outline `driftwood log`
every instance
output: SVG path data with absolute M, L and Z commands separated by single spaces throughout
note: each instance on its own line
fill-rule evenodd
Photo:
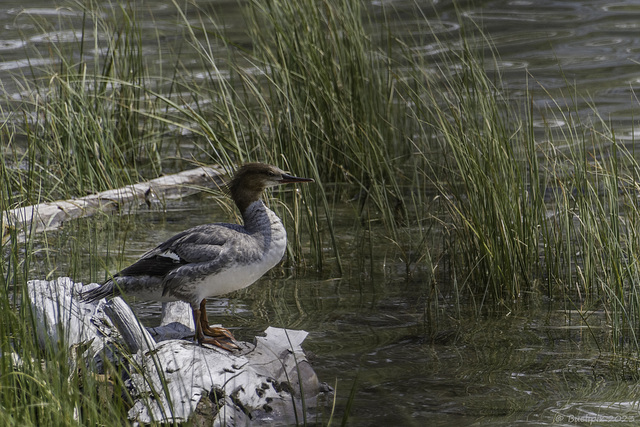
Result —
M 159 327 L 147 328 L 140 324 L 128 305 L 120 298 L 88 304 L 78 299 L 78 294 L 83 285 L 68 278 L 60 278 L 52 281 L 36 280 L 28 282 L 29 297 L 38 333 L 39 342 L 45 348 L 65 346 L 83 349 L 83 360 L 88 362 L 89 367 L 100 373 L 106 358 L 132 364 L 127 370 L 130 374 L 127 383 L 131 394 L 135 400 L 128 414 L 130 421 L 144 423 L 156 423 L 191 422 L 202 425 L 295 424 L 303 422 L 305 409 L 316 407 L 318 396 L 331 389 L 320 383 L 300 346 L 308 332 L 268 327 L 264 337 L 257 337 L 254 344 L 240 342 L 241 351 L 231 352 L 208 346 L 201 346 L 193 341 L 193 322 L 188 304 L 182 302 L 168 303 L 163 306 L 162 320 Z M 116 351 L 127 351 L 127 357 L 120 357 Z
M 57 201 L 13 209 L 2 213 L 1 222 L 3 243 L 10 235 L 12 230 L 20 234 L 40 232 L 59 228 L 63 223 L 72 219 L 91 216 L 99 212 L 122 211 L 145 203 L 150 204 L 154 200 L 165 200 L 181 198 L 199 191 L 203 188 L 209 188 L 219 186 L 226 175 L 225 171 L 219 167 L 200 167 L 171 175 L 163 176 L 152 180 L 79 198 L 63 201 Z

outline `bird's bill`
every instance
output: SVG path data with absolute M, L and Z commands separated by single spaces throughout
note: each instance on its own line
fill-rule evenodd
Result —
M 282 176 L 279 182 L 282 184 L 288 183 L 307 182 L 314 182 L 314 180 L 310 178 L 307 178 L 297 177 L 287 174 L 282 174 Z

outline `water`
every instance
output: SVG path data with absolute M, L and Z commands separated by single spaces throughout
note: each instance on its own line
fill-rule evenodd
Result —
M 361 262 L 366 268 L 352 268 L 342 276 L 278 270 L 243 292 L 209 303 L 211 320 L 229 327 L 239 339 L 250 339 L 269 325 L 307 330 L 311 334 L 305 343 L 320 379 L 336 388 L 336 423 L 344 414 L 352 387 L 355 392 L 348 425 L 572 425 L 581 424 L 632 425 L 640 420 L 635 362 L 601 352 L 597 345 L 608 338 L 607 313 L 588 312 L 590 328 L 586 326 L 579 308 L 544 300 L 532 302 L 517 313 L 497 312 L 478 319 L 469 301 L 458 304 L 449 297 L 448 284 L 438 284 L 437 293 L 420 273 L 408 280 L 397 254 L 382 240 L 375 247 L 376 258 Z M 532 94 L 540 129 L 546 123 L 563 129 L 567 124 L 549 113 L 559 109 L 550 99 L 574 108 L 586 123 L 594 118 L 593 107 L 616 127 L 616 135 L 632 144 L 636 134 L 633 117 L 637 106 L 634 90 L 640 86 L 640 37 L 640 1 L 524 1 L 477 1 L 462 15 L 480 22 L 499 53 L 497 64 L 507 88 L 515 98 Z M 51 242 L 65 248 L 90 236 L 87 251 L 98 258 L 121 252 L 116 243 L 109 251 L 98 244 L 105 232 L 113 242 L 124 242 L 124 265 L 173 233 L 203 222 L 229 220 L 222 210 L 211 210 L 208 196 L 197 196 L 169 206 L 166 211 L 144 211 L 127 218 L 99 218 L 77 222 L 50 236 Z M 49 1 L 24 0 L 20 2 L 4 1 L 0 6 L 3 39 L 0 43 L 0 72 L 28 72 L 24 49 L 45 52 L 52 39 L 61 44 L 73 42 L 76 34 L 56 30 L 58 17 L 80 22 L 81 16 L 69 9 L 52 7 Z M 149 55 L 157 55 L 156 31 L 170 35 L 175 19 L 169 2 L 158 1 L 148 5 L 145 50 Z M 390 27 L 406 39 L 427 31 L 413 17 L 411 1 L 374 1 L 367 4 L 374 15 L 382 15 L 382 6 L 395 8 L 398 18 Z M 432 29 L 441 37 L 454 37 L 460 26 L 450 1 L 435 2 L 437 13 L 427 11 Z M 215 10 L 236 42 L 243 43 L 239 11 L 235 2 L 213 1 L 198 3 Z M 135 303 L 136 310 L 146 323 L 154 324 L 160 312 L 159 304 Z M 358 256 L 357 236 L 346 219 L 339 232 L 346 247 Z M 105 266 L 91 260 L 77 275 L 82 279 L 101 276 Z M 162 45 L 165 55 L 156 62 L 156 66 L 173 67 L 170 45 Z M 413 45 L 416 54 L 435 56 L 435 44 Z M 20 89 L 0 74 L 4 87 L 19 101 Z M 68 253 L 63 248 L 55 255 L 63 272 Z M 196 77 L 206 75 L 196 62 L 187 65 Z M 51 31 L 45 37 L 36 23 L 51 23 Z M 348 219 L 354 217 L 350 206 L 337 206 Z
M 446 296 L 433 297 L 431 285 L 419 276 L 409 280 L 397 272 L 404 267 L 397 261 L 389 260 L 391 252 L 383 244 L 376 246 L 372 275 L 354 267 L 340 277 L 277 268 L 254 285 L 229 297 L 209 300 L 208 309 L 211 322 L 224 324 L 241 340 L 251 340 L 269 326 L 306 330 L 310 333 L 304 345 L 320 379 L 336 389 L 337 421 L 342 417 L 352 388 L 356 390 L 348 425 L 441 425 L 558 425 L 563 418 L 568 426 L 580 420 L 629 420 L 638 413 L 636 362 L 599 351 L 597 343 L 606 343 L 609 335 L 607 312 L 580 312 L 580 308 L 538 298 L 518 312 L 497 312 L 478 317 L 469 303 L 457 304 Z M 77 273 L 76 280 L 103 276 L 102 259 L 111 259 L 110 270 L 133 262 L 146 250 L 175 233 L 193 225 L 219 220 L 233 221 L 209 195 L 198 195 L 123 217 L 99 217 L 78 221 L 49 236 L 49 246 L 62 248 L 58 256 L 63 261 L 72 247 L 99 263 L 97 267 L 88 266 Z M 132 306 L 144 323 L 155 326 L 158 322 L 161 308 L 158 303 L 133 301 Z M 352 227 L 342 226 L 344 239 L 358 239 Z M 104 247 L 94 248 L 107 239 L 113 243 L 111 258 Z M 345 217 L 352 210 L 350 206 L 335 207 Z M 447 284 L 438 284 L 438 292 L 445 296 L 449 291 Z M 113 259 L 124 244 L 123 260 Z M 322 420 L 327 421 L 329 409 L 325 407 Z M 588 329 L 582 316 L 590 318 Z

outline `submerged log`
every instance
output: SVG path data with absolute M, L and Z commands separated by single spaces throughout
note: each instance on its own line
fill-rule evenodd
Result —
M 99 212 L 107 212 L 131 208 L 145 203 L 149 204 L 155 198 L 162 200 L 181 198 L 199 191 L 204 187 L 215 187 L 220 185 L 226 173 L 221 167 L 200 167 L 178 173 L 157 178 L 149 181 L 70 200 L 45 203 L 10 210 L 2 213 L 2 241 L 6 240 L 13 229 L 19 233 L 30 232 L 40 232 L 59 228 L 63 223 L 72 219 L 91 216 Z
M 294 424 L 302 421 L 306 408 L 315 408 L 318 396 L 329 388 L 320 384 L 301 347 L 308 332 L 268 327 L 264 337 L 256 337 L 255 344 L 239 342 L 240 350 L 231 353 L 216 347 L 202 346 L 193 341 L 193 322 L 189 305 L 182 302 L 164 304 L 161 326 L 146 329 L 137 319 L 127 304 L 119 297 L 107 302 L 87 303 L 76 298 L 83 284 L 72 282 L 68 277 L 51 281 L 37 280 L 28 282 L 30 300 L 40 343 L 45 348 L 64 346 L 86 348 L 83 355 L 89 367 L 99 373 L 108 354 L 112 363 L 130 363 L 126 370 L 131 373 L 127 383 L 134 402 L 128 414 L 131 421 L 146 423 L 190 422 L 209 425 L 245 425 L 249 423 Z M 115 349 L 128 349 L 127 357 L 113 356 Z

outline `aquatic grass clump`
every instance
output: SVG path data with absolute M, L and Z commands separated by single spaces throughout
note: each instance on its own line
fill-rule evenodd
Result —
M 324 268 L 328 245 L 340 267 L 340 245 L 333 229 L 331 203 L 351 196 L 360 218 L 362 240 L 371 249 L 373 239 L 385 238 L 405 263 L 408 276 L 419 266 L 433 274 L 441 256 L 446 256 L 452 266 L 444 274 L 461 280 L 481 306 L 489 299 L 510 307 L 529 292 L 543 292 L 553 297 L 573 288 L 575 274 L 587 275 L 590 285 L 602 273 L 593 259 L 571 255 L 584 244 L 580 238 L 593 233 L 576 232 L 570 212 L 591 205 L 593 195 L 574 193 L 571 187 L 586 189 L 595 175 L 580 174 L 581 153 L 569 153 L 562 163 L 535 141 L 528 101 L 516 105 L 501 86 L 499 75 L 489 76 L 478 51 L 485 46 L 485 39 L 473 46 L 469 34 L 461 31 L 459 41 L 443 41 L 441 56 L 427 58 L 415 54 L 405 42 L 388 35 L 384 52 L 373 41 L 365 26 L 367 10 L 348 2 L 250 2 L 246 9 L 247 30 L 252 40 L 251 50 L 234 45 L 212 15 L 198 9 L 198 21 L 190 20 L 182 9 L 177 9 L 182 28 L 199 60 L 210 73 L 210 79 L 196 80 L 187 73 L 177 73 L 169 88 L 182 92 L 180 99 L 153 89 L 141 50 L 135 10 L 124 6 L 106 17 L 89 8 L 77 48 L 54 48 L 57 69 L 50 69 L 52 86 L 37 85 L 25 109 L 32 108 L 42 120 L 24 123 L 23 131 L 33 148 L 10 162 L 29 164 L 31 193 L 47 199 L 57 194 L 76 195 L 137 180 L 144 168 L 161 169 L 159 132 L 166 127 L 180 128 L 199 139 L 194 149 L 206 152 L 209 159 L 231 169 L 234 163 L 250 160 L 270 161 L 320 182 L 295 196 L 294 209 L 284 218 L 292 224 L 290 260 L 302 260 L 302 234 L 308 234 L 317 269 Z M 89 40 L 105 46 L 89 62 L 82 53 Z M 550 219 L 545 193 L 556 188 L 557 215 Z M 321 183 L 348 183 L 348 190 L 328 196 Z M 451 238 L 439 249 L 430 241 L 434 227 Z M 219 48 L 227 50 L 228 73 L 219 69 Z M 574 171 L 576 184 L 562 184 L 565 171 Z M 593 294 L 593 285 L 581 288 L 582 296 Z M 574 146 L 580 135 L 564 135 Z M 620 233 L 620 226 L 612 226 L 611 232 Z M 433 211 L 441 205 L 447 214 Z M 10 166 L 13 175 L 24 173 Z M 299 234 L 301 222 L 308 230 Z M 109 37 L 100 36 L 99 25 Z M 595 220 L 584 225 L 597 228 Z M 620 248 L 614 255 L 624 258 Z
M 269 127 L 270 147 L 296 165 L 314 165 L 314 172 L 326 182 L 351 182 L 359 189 L 362 207 L 368 201 L 374 204 L 375 209 L 387 213 L 394 208 L 401 196 L 397 176 L 403 161 L 410 154 L 410 147 L 399 143 L 403 136 L 396 123 L 401 117 L 394 103 L 393 79 L 387 71 L 390 64 L 373 43 L 365 26 L 366 12 L 359 3 L 349 2 L 306 1 L 292 2 L 271 1 L 267 2 L 252 2 L 248 19 L 253 46 L 253 56 L 264 65 L 267 81 L 265 97 L 270 106 L 265 119 Z M 393 215 L 382 214 L 386 228 L 393 229 Z
M 374 223 L 381 223 L 383 231 L 377 237 L 386 238 L 404 254 L 419 251 L 422 255 L 405 257 L 410 272 L 425 252 L 423 244 L 426 239 L 422 219 L 415 214 L 423 209 L 409 189 L 415 176 L 410 168 L 423 161 L 419 158 L 412 158 L 411 129 L 404 126 L 407 120 L 406 111 L 395 89 L 400 78 L 392 72 L 393 61 L 374 41 L 366 26 L 368 11 L 358 2 L 305 1 L 296 2 L 251 2 L 247 10 L 247 21 L 252 44 L 251 58 L 263 71 L 261 97 L 270 108 L 259 111 L 268 131 L 261 140 L 260 151 L 275 158 L 286 158 L 294 170 L 306 170 L 320 183 L 346 183 L 350 185 L 338 187 L 333 198 L 350 198 L 363 225 L 360 231 L 367 233 L 381 231 Z M 327 217 L 328 241 L 336 255 L 339 248 L 333 229 L 329 199 L 323 191 L 318 191 L 309 202 L 316 212 L 309 212 L 310 233 L 318 267 L 322 268 L 323 262 L 318 251 L 324 246 L 324 236 L 317 222 L 320 215 Z M 403 226 L 408 224 L 413 227 L 409 234 Z M 420 186 L 415 193 L 423 193 Z
M 594 123 L 586 124 L 577 119 L 577 114 L 557 107 L 555 111 L 545 111 L 544 115 L 560 114 L 565 128 L 546 131 L 547 142 L 541 143 L 533 125 L 532 93 L 514 100 L 503 87 L 498 73 L 488 76 L 484 63 L 496 59 L 490 55 L 485 58 L 478 53 L 487 43 L 478 33 L 479 46 L 472 45 L 472 38 L 463 32 L 454 49 L 443 45 L 437 72 L 423 58 L 409 55 L 410 48 L 403 57 L 413 59 L 410 76 L 397 90 L 409 99 L 420 138 L 415 141 L 415 149 L 426 158 L 437 149 L 438 155 L 428 160 L 428 167 L 421 172 L 439 189 L 441 205 L 447 211 L 442 224 L 449 235 L 442 248 L 449 266 L 445 275 L 454 285 L 455 298 L 469 298 L 479 311 L 514 310 L 524 302 L 535 301 L 541 295 L 564 301 L 566 309 L 581 311 L 587 324 L 590 311 L 605 309 L 612 324 L 611 343 L 597 343 L 618 350 L 639 348 L 634 330 L 640 325 L 638 241 L 639 211 L 637 201 L 639 168 L 634 153 L 616 139 L 614 130 L 594 112 Z M 445 283 L 437 283 L 444 293 L 450 287 Z
M 56 23 L 25 16 L 45 37 L 47 50 L 35 46 L 29 53 L 31 62 L 44 64 L 30 69 L 30 74 L 13 76 L 17 85 L 22 88 L 23 96 L 19 105 L 12 101 L 24 115 L 19 127 L 20 143 L 4 150 L 19 152 L 24 144 L 27 148 L 28 162 L 38 169 L 42 184 L 41 196 L 48 200 L 83 195 L 136 182 L 142 177 L 142 168 L 151 168 L 156 176 L 160 167 L 158 153 L 157 122 L 148 119 L 155 109 L 154 103 L 149 100 L 147 86 L 152 80 L 140 44 L 140 29 L 135 10 L 129 6 L 114 8 L 75 4 L 80 9 L 66 21 L 62 18 Z M 75 40 L 59 42 L 55 35 L 68 27 Z
M 68 349 L 50 344 L 44 348 L 38 344 L 36 325 L 30 306 L 26 283 L 34 270 L 39 271 L 47 267 L 32 265 L 43 261 L 42 252 L 55 249 L 40 246 L 34 237 L 27 232 L 24 243 L 18 234 L 21 230 L 12 229 L 9 240 L 1 245 L 3 255 L 0 259 L 0 407 L 0 421 L 5 425 L 104 425 L 106 420 L 121 420 L 126 418 L 126 400 L 121 399 L 121 393 L 126 393 L 121 377 L 113 366 L 105 366 L 105 377 L 96 376 L 83 367 L 82 347 Z M 73 250 L 77 261 L 84 249 L 76 246 Z
M 616 351 L 625 351 L 638 348 L 640 343 L 636 332 L 640 324 L 640 295 L 638 285 L 640 278 L 640 265 L 638 261 L 640 214 L 640 207 L 637 202 L 639 165 L 632 151 L 616 139 L 614 131 L 602 121 L 579 141 L 574 141 L 567 145 L 558 177 L 558 186 L 552 193 L 556 203 L 549 221 L 554 224 L 555 233 L 548 235 L 548 244 L 560 260 L 553 273 L 553 281 L 566 286 L 565 299 L 568 307 L 578 307 L 587 314 L 590 310 L 604 309 L 612 326 L 611 343 L 607 343 Z
M 125 7 L 110 9 L 88 4 L 86 9 L 76 2 L 78 13 L 62 14 L 59 22 L 50 22 L 27 15 L 17 18 L 26 20 L 44 35 L 42 39 L 46 48 L 39 52 L 37 44 L 29 53 L 32 66 L 26 73 L 12 75 L 22 97 L 17 100 L 11 92 L 3 94 L 2 106 L 5 120 L 0 127 L 2 143 L 0 162 L 0 211 L 61 198 L 71 198 L 136 182 L 153 170 L 153 177 L 159 173 L 158 132 L 163 128 L 149 119 L 154 104 L 148 103 L 146 82 L 150 80 L 139 44 L 139 27 L 133 10 Z M 19 229 L 4 223 L 4 217 L 0 217 L 2 236 L 0 266 L 0 421 L 5 425 L 121 425 L 128 408 L 120 372 L 107 365 L 105 378 L 100 378 L 81 368 L 84 363 L 74 351 L 57 348 L 42 349 L 37 343 L 34 319 L 29 306 L 26 282 L 30 279 L 71 274 L 85 277 L 97 274 L 100 250 L 108 239 L 79 231 L 82 239 L 73 238 L 68 241 L 34 235 L 29 228 Z M 87 273 L 83 258 L 87 251 L 85 245 L 93 246 L 92 273 Z M 73 34 L 73 41 L 54 40 L 57 34 Z M 75 18 L 84 14 L 80 28 Z M 63 253 L 70 257 L 61 260 Z M 64 32 L 70 26 L 74 31 Z
M 442 205 L 446 211 L 447 230 L 451 237 L 446 248 L 450 265 L 449 277 L 463 284 L 461 290 L 468 289 L 468 295 L 475 300 L 479 309 L 487 303 L 508 306 L 540 285 L 541 267 L 539 253 L 542 238 L 539 228 L 545 217 L 541 191 L 545 178 L 540 172 L 537 148 L 530 131 L 522 122 L 514 105 L 503 92 L 499 82 L 489 77 L 485 71 L 484 60 L 463 33 L 458 41 L 459 50 L 443 49 L 437 74 L 420 56 L 410 65 L 411 77 L 400 89 L 410 101 L 414 121 L 419 125 L 420 138 L 417 147 L 422 156 L 432 155 L 422 172 L 442 194 Z M 404 57 L 411 57 L 409 49 Z
M 412 82 L 416 104 L 427 93 L 430 101 L 421 107 L 430 111 L 431 122 L 423 122 L 424 128 L 432 130 L 433 140 L 440 144 L 443 163 L 432 162 L 432 171 L 451 221 L 447 229 L 453 236 L 446 247 L 458 298 L 464 295 L 474 301 L 478 309 L 498 309 L 515 310 L 522 302 L 531 301 L 542 295 L 563 301 L 567 310 L 578 310 L 587 324 L 591 310 L 605 310 L 612 326 L 611 343 L 597 342 L 602 347 L 624 352 L 640 347 L 635 331 L 640 325 L 640 266 L 638 262 L 640 207 L 637 202 L 639 166 L 633 152 L 618 141 L 612 128 L 594 112 L 595 123 L 586 124 L 578 120 L 573 112 L 559 110 L 545 112 L 551 115 L 559 113 L 567 127 L 558 131 L 547 130 L 548 143 L 542 144 L 536 140 L 530 103 L 516 107 L 496 80 L 490 80 L 477 58 L 462 39 L 463 52 L 450 65 L 451 74 L 435 83 L 429 76 L 415 74 Z

